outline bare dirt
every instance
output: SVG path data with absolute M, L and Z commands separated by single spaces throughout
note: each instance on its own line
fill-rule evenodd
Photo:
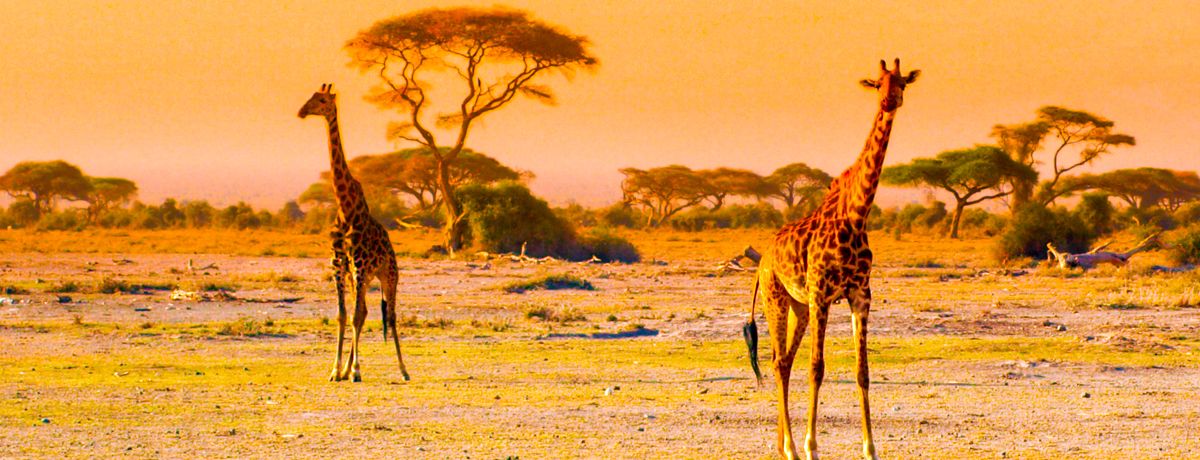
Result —
M 336 315 L 325 259 L 238 256 L 0 253 L 0 284 L 26 286 L 0 301 L 0 398 L 0 457 L 249 457 L 540 458 L 771 458 L 775 452 L 775 393 L 770 378 L 756 388 L 740 338 L 753 280 L 748 273 L 716 273 L 714 259 L 612 265 L 404 259 L 399 312 L 412 323 L 402 330 L 412 382 L 403 382 L 376 328 L 365 333 L 363 383 L 326 382 L 333 358 L 333 326 L 318 322 Z M 883 458 L 1187 458 L 1200 457 L 1200 357 L 1200 311 L 1188 304 L 1170 305 L 1178 281 L 1169 277 L 1128 278 L 1118 274 L 1066 278 L 1035 273 L 1011 276 L 965 268 L 949 277 L 940 269 L 883 264 L 876 270 L 871 330 L 873 370 L 872 404 L 877 445 Z M 845 305 L 835 305 L 829 329 L 832 359 L 822 392 L 818 438 L 824 458 L 859 458 L 859 419 L 848 344 L 849 321 Z M 592 282 L 596 290 L 504 293 L 499 286 L 545 273 L 569 273 Z M 186 334 L 186 327 L 247 321 L 300 324 L 277 334 Z M 802 351 L 792 386 L 793 433 L 803 438 L 807 358 Z M 233 299 L 199 302 L 170 299 L 171 288 L 204 293 L 203 287 L 229 288 Z M 92 293 L 104 279 L 152 285 L 135 293 Z M 582 316 L 570 322 L 543 321 L 528 314 L 539 308 Z M 635 338 L 593 339 L 589 336 L 635 330 L 653 331 Z M 377 293 L 371 293 L 370 322 L 378 322 Z M 190 272 L 187 262 L 218 267 Z M 73 280 L 76 292 L 53 292 Z M 920 353 L 909 361 L 897 353 Z M 759 352 L 769 361 L 766 340 Z

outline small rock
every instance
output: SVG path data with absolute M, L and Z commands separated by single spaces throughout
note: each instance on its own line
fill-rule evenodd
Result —
M 1090 398 L 1091 396 L 1089 392 L 1083 392 L 1081 396 L 1083 398 Z
M 645 430 L 645 428 L 643 427 L 639 427 L 638 430 L 640 432 L 644 432 Z
M 41 423 L 45 424 L 49 424 L 51 422 L 49 418 L 42 418 L 41 421 Z
M 707 388 L 702 388 L 695 393 L 700 394 L 707 394 L 709 391 L 709 389 Z
M 605 387 L 604 394 L 606 396 L 610 396 L 613 394 L 614 390 L 615 389 L 611 387 L 607 387 L 606 389 Z
M 901 406 L 897 405 L 895 406 L 893 406 L 892 411 L 894 412 L 898 412 L 901 410 Z
M 135 307 L 133 310 L 136 312 L 148 312 L 152 310 L 148 307 Z
M 60 295 L 61 296 L 57 296 L 57 302 L 60 303 L 69 303 L 73 300 L 70 296 Z
M 643 416 L 647 419 L 648 419 L 652 420 L 656 418 L 656 416 L 648 413 Z
M 1056 330 L 1061 332 L 1067 330 L 1067 328 L 1066 326 L 1062 324 L 1058 324 L 1055 328 Z

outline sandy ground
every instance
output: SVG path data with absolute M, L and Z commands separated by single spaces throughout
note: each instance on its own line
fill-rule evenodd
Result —
M 0 457 L 53 456 L 193 457 L 592 458 L 771 458 L 775 451 L 775 392 L 770 378 L 756 388 L 739 338 L 753 280 L 747 273 L 716 274 L 711 260 L 623 265 L 402 260 L 400 315 L 461 324 L 473 321 L 513 328 L 484 334 L 434 328 L 405 329 L 406 360 L 415 380 L 401 383 L 390 348 L 379 340 L 378 328 L 366 334 L 363 383 L 326 382 L 334 351 L 332 325 L 285 334 L 244 337 L 137 333 L 141 325 L 333 319 L 335 306 L 323 259 L 205 255 L 141 255 L 0 253 L 0 278 L 35 287 L 25 294 L 0 295 L 16 303 L 0 302 L 0 398 L 8 407 L 0 421 Z M 967 269 L 948 277 L 940 270 L 881 265 L 875 273 L 871 334 L 875 360 L 871 398 L 877 446 L 883 458 L 1194 458 L 1200 455 L 1200 370 L 1194 347 L 1200 339 L 1198 309 L 1187 307 L 1099 308 L 1106 301 L 1154 296 L 1171 280 L 1127 280 L 1117 276 L 1066 278 L 1028 274 L 1016 277 Z M 860 421 L 846 337 L 850 333 L 845 305 L 834 305 L 829 334 L 838 345 L 822 391 L 818 439 L 824 459 L 858 458 Z M 904 362 L 889 354 L 920 341 L 949 340 L 968 344 L 976 338 L 1097 347 L 1125 357 L 1058 358 L 1042 349 L 1027 357 L 1005 351 L 968 357 L 945 354 Z M 233 287 L 237 300 L 199 302 L 171 300 L 167 289 L 136 294 L 48 293 L 67 280 L 88 287 L 105 278 L 190 287 L 211 283 Z M 497 286 L 543 273 L 570 273 L 591 281 L 597 290 L 505 294 Z M 806 356 L 802 351 L 792 382 L 793 432 L 802 439 L 806 401 Z M 577 312 L 587 318 L 567 325 L 529 319 L 525 313 L 539 307 Z M 581 338 L 577 335 L 626 331 L 636 323 L 654 335 L 610 340 Z M 65 326 L 75 322 L 121 325 L 117 331 L 77 332 Z M 193 273 L 184 269 L 188 260 L 218 267 Z M 378 321 L 377 293 L 371 293 L 370 321 Z M 765 339 L 759 353 L 770 359 Z

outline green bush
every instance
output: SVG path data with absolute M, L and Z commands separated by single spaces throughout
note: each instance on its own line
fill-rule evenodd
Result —
M 81 230 L 86 227 L 87 223 L 86 218 L 81 215 L 81 212 L 74 210 L 67 210 L 53 213 L 45 214 L 37 221 L 37 230 L 71 230 L 76 231 Z
M 612 233 L 608 228 L 594 228 L 580 238 L 580 243 L 589 258 L 593 255 L 604 262 L 613 262 L 632 263 L 640 261 L 640 253 L 630 241 Z
M 1187 228 L 1185 232 L 1178 238 L 1174 241 L 1169 253 L 1171 260 L 1178 265 L 1183 265 L 1190 264 L 1195 265 L 1200 264 L 1200 225 L 1194 225 Z
M 1164 230 L 1171 230 L 1178 227 L 1178 223 L 1170 213 L 1159 207 L 1156 206 L 1147 208 L 1138 208 L 1130 207 L 1125 209 L 1120 215 L 1124 220 L 1132 222 L 1138 226 L 1152 226 Z
M 784 224 L 783 213 L 767 203 L 759 203 L 752 205 L 731 205 L 725 206 L 715 211 L 707 208 L 695 208 L 676 215 L 670 219 L 669 225 L 676 230 L 689 231 L 702 231 L 712 229 L 735 228 L 774 228 Z
M 1174 220 L 1183 226 L 1190 226 L 1194 224 L 1200 223 L 1200 202 L 1193 202 L 1182 206 L 1173 213 Z
M 1072 212 L 1077 216 L 1097 234 L 1106 234 L 1115 230 L 1115 222 L 1116 210 L 1110 202 L 1108 195 L 1101 193 L 1087 193 L 1082 196 L 1082 199 Z
M 536 257 L 549 256 L 574 259 L 579 257 L 575 233 L 572 227 L 556 215 L 545 201 L 536 197 L 522 184 L 515 182 L 502 182 L 493 186 L 472 184 L 460 187 L 456 192 L 468 216 L 468 241 L 473 241 L 489 252 L 520 253 L 524 244 L 527 256 Z
M 642 212 L 622 203 L 617 203 L 598 210 L 599 219 L 599 223 L 604 226 L 614 227 L 635 228 L 642 228 L 647 221 L 647 216 Z
M 26 227 L 35 224 L 40 216 L 36 206 L 33 201 L 26 199 L 19 199 L 10 205 L 7 214 L 9 219 L 15 222 L 17 226 Z
M 1059 251 L 1075 253 L 1087 251 L 1096 235 L 1080 217 L 1060 207 L 1052 209 L 1031 203 L 1019 209 L 1010 222 L 1008 228 L 998 241 L 995 253 L 996 258 L 1002 260 L 1018 257 L 1026 257 L 1043 258 L 1047 251 L 1046 244 L 1052 242 Z
M 1002 233 L 1008 221 L 1002 216 L 988 212 L 982 209 L 965 209 L 960 222 L 960 232 L 977 232 L 990 237 Z

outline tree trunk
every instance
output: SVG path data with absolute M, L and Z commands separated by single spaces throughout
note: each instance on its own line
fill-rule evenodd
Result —
M 954 239 L 958 239 L 958 231 L 962 214 L 965 207 L 964 201 L 960 200 L 955 203 L 956 204 L 952 221 L 950 233 L 950 238 Z
M 1013 189 L 1010 200 L 1010 207 L 1011 213 L 1015 215 L 1018 209 L 1023 205 L 1031 201 L 1035 184 L 1030 182 L 1018 181 L 1014 181 L 1012 185 Z
M 444 243 L 447 250 L 452 256 L 456 250 L 462 249 L 464 245 L 464 237 L 466 221 L 466 215 L 461 205 L 454 193 L 453 187 L 449 179 L 449 168 L 445 161 L 439 161 L 437 167 L 438 181 L 446 214 L 445 238 Z

